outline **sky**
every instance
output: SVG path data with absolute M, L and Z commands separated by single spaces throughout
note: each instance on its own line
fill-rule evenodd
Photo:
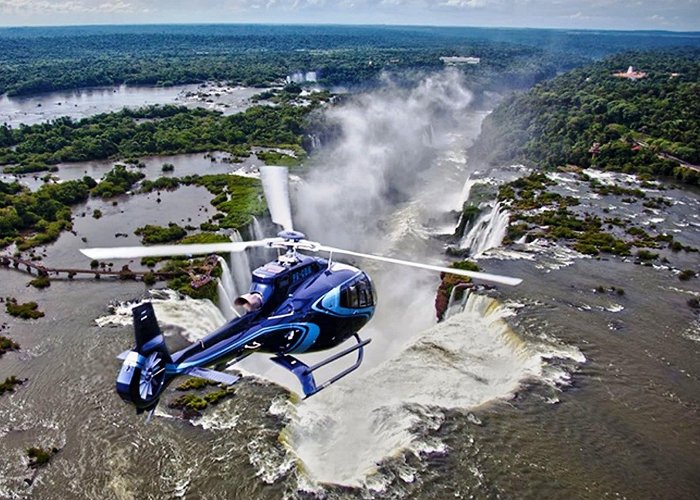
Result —
M 359 24 L 563 28 L 598 29 L 700 31 L 700 0 L 110 0 L 0 0 L 0 26 L 111 24 L 212 23 Z

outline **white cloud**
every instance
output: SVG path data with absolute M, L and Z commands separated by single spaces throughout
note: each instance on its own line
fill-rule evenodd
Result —
M 97 4 L 88 0 L 66 0 L 60 1 L 38 0 L 0 0 L 0 12 L 13 13 L 101 13 L 134 12 L 133 4 L 120 0 L 113 2 L 105 2 Z
M 700 23 L 699 0 L 669 0 L 662 2 L 655 0 L 110 0 L 0 0 L 0 25 L 107 23 L 230 22 L 354 23 L 410 24 L 552 27 L 569 28 L 646 29 L 663 28 L 695 30 Z
M 467 8 L 471 8 L 484 7 L 490 3 L 494 3 L 487 0 L 446 0 L 439 3 L 439 5 L 449 7 Z

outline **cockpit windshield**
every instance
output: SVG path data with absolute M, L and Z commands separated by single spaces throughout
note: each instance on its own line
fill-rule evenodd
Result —
M 346 308 L 357 309 L 374 306 L 375 304 L 375 294 L 372 282 L 365 274 L 362 274 L 345 285 L 341 288 L 340 299 L 340 306 Z

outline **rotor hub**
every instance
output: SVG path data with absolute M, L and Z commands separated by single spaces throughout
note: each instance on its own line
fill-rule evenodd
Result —
M 297 231 L 290 230 L 286 230 L 278 233 L 278 237 L 282 238 L 287 241 L 298 242 L 307 238 L 304 233 Z

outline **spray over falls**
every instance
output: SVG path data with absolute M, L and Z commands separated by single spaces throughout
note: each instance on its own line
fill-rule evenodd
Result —
M 332 245 L 376 252 L 386 250 L 379 244 L 386 230 L 384 219 L 398 204 L 414 200 L 436 183 L 444 185 L 444 179 L 434 171 L 435 161 L 451 133 L 468 126 L 464 123 L 474 120 L 466 111 L 472 100 L 472 94 L 464 85 L 458 71 L 447 71 L 424 78 L 409 88 L 398 86 L 387 77 L 381 89 L 353 97 L 345 104 L 326 110 L 326 120 L 339 131 L 338 136 L 316 152 L 315 165 L 297 191 L 296 223 L 309 237 Z M 424 203 L 426 209 L 436 202 L 435 198 Z M 425 140 L 426 130 L 430 130 L 430 141 Z M 448 166 L 462 169 L 463 164 Z
M 502 320 L 510 311 L 487 297 L 472 295 L 468 300 L 464 311 L 416 336 L 398 353 L 369 371 L 307 401 L 293 410 L 287 442 L 303 462 L 313 480 L 363 487 L 383 459 L 407 449 L 419 455 L 423 445 L 411 430 L 417 422 L 425 419 L 436 408 L 471 408 L 489 400 L 511 394 L 525 376 L 539 374 L 541 357 L 529 350 Z

